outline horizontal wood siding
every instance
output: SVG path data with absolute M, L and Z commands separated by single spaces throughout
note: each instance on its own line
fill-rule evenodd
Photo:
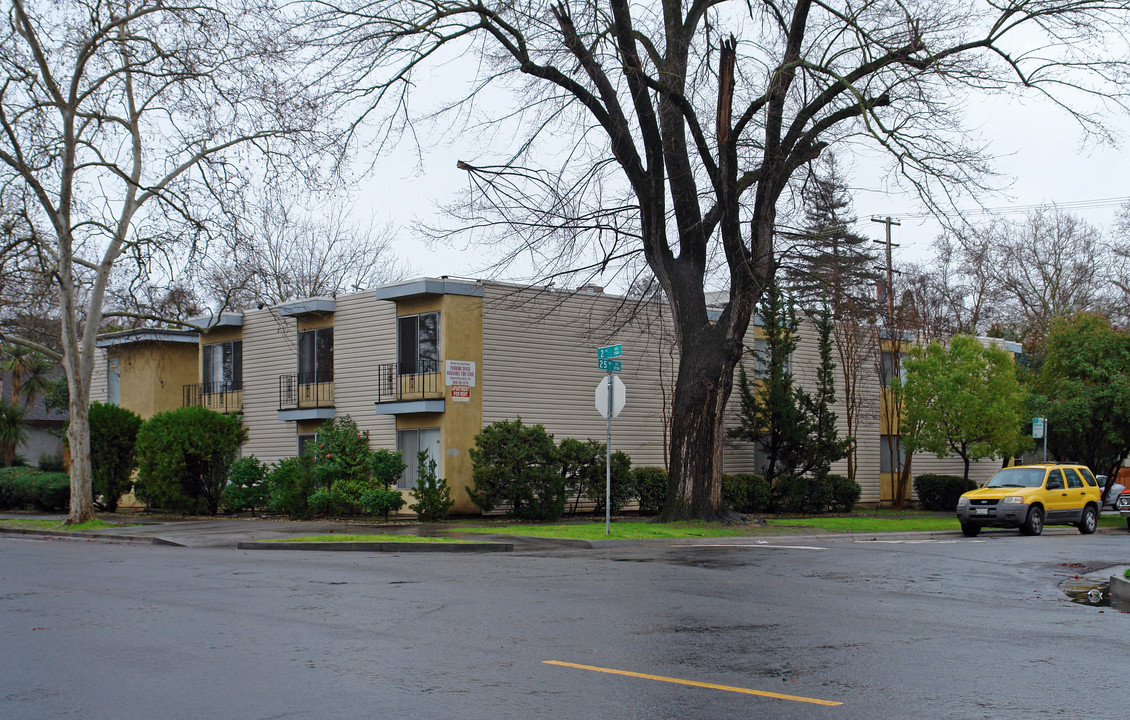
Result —
M 249 439 L 242 449 L 243 456 L 254 455 L 268 464 L 297 454 L 297 437 L 295 423 L 279 421 L 278 416 L 278 398 L 279 376 L 297 372 L 297 331 L 294 319 L 278 317 L 271 309 L 244 312 L 243 339 L 243 419 L 249 433 Z
M 108 352 L 103 348 L 95 348 L 94 353 L 93 370 L 90 385 L 90 400 L 105 403 L 108 398 Z
M 641 310 L 641 318 L 627 323 L 623 299 L 599 294 L 573 294 L 490 284 L 486 285 L 483 314 L 483 365 L 481 374 L 484 424 L 521 417 L 525 425 L 543 424 L 558 442 L 567 437 L 605 441 L 606 423 L 595 408 L 595 390 L 606 374 L 597 367 L 597 347 L 619 343 L 623 345 L 621 378 L 627 389 L 624 411 L 612 422 L 612 449 L 629 454 L 634 465 L 665 466 L 663 423 L 665 391 L 669 397 L 673 387 L 676 363 L 671 345 L 674 336 L 664 308 L 654 303 Z
M 396 305 L 392 302 L 376 300 L 372 292 L 337 297 L 334 318 L 334 356 L 335 416 L 340 419 L 348 415 L 357 423 L 360 430 L 370 432 L 370 447 L 396 449 L 396 416 L 376 414 L 377 366 L 382 363 L 393 363 L 396 359 Z

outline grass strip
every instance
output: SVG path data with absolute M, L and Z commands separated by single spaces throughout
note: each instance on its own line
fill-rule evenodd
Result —
M 329 543 L 338 542 L 397 542 L 420 543 L 464 543 L 468 541 L 451 538 L 441 537 L 383 534 L 338 534 L 300 536 L 289 538 L 280 538 L 259 540 L 263 542 L 296 543 L 309 542 Z
M 0 526 L 29 529 L 42 530 L 77 531 L 81 531 L 133 526 L 129 524 L 110 523 L 100 520 L 95 520 L 73 525 L 67 525 L 57 520 L 29 519 L 9 519 L 0 521 Z
M 458 532 L 588 540 L 599 539 L 661 539 L 731 537 L 765 533 L 765 527 L 753 525 L 725 525 L 691 522 L 658 523 L 631 521 L 612 522 L 609 535 L 605 536 L 605 525 L 602 521 L 589 523 L 543 524 L 513 524 L 458 528 Z

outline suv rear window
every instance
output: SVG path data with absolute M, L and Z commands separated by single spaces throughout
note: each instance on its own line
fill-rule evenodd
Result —
M 1080 488 L 1084 487 L 1084 483 L 1077 470 L 1073 468 L 1065 468 L 1064 472 L 1066 476 L 1068 488 Z
M 1089 469 L 1085 467 L 1081 467 L 1079 470 L 1087 484 L 1093 487 L 1097 487 L 1097 482 Z

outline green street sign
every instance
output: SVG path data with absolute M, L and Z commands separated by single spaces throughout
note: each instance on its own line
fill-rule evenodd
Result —
M 622 354 L 622 344 L 612 345 L 598 348 L 597 353 L 598 360 L 603 360 L 611 358 L 620 357 Z
M 598 368 L 605 371 L 610 372 L 617 373 L 621 372 L 622 362 L 617 360 L 603 359 L 598 359 Z

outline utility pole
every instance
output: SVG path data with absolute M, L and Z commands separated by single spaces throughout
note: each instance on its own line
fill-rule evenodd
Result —
M 901 349 L 901 335 L 896 332 L 894 316 L 893 287 L 893 271 L 892 248 L 896 245 L 892 242 L 891 229 L 892 225 L 900 225 L 899 221 L 889 217 L 872 217 L 871 221 L 885 224 L 885 241 L 874 241 L 885 245 L 886 274 L 887 326 L 887 338 L 888 348 L 884 351 L 881 338 L 879 344 L 880 364 L 883 374 L 882 380 L 885 384 L 899 372 Z M 887 436 L 888 450 L 891 459 L 890 466 L 895 477 L 891 491 L 892 506 L 900 510 L 902 506 L 901 478 L 903 471 L 902 454 L 902 439 L 898 432 L 901 409 L 896 406 L 887 405 L 887 416 L 881 426 L 881 432 Z
M 870 218 L 874 222 L 885 224 L 885 241 L 874 241 L 885 245 L 886 273 L 886 290 L 888 310 L 888 324 L 893 327 L 894 304 L 893 299 L 893 273 L 892 248 L 898 246 L 892 242 L 891 227 L 902 225 L 899 221 L 888 216 L 884 218 L 876 217 Z

